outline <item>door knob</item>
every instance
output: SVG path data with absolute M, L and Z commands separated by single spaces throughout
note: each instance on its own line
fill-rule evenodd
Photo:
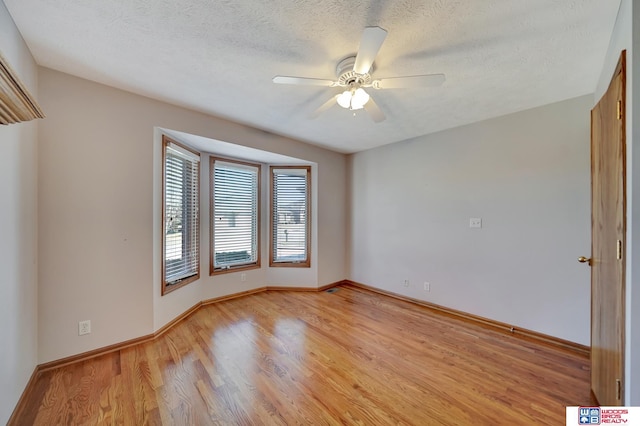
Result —
M 593 259 L 589 258 L 583 256 L 578 257 L 578 259 L 579 263 L 588 263 L 590 265 L 592 264 L 592 260 Z

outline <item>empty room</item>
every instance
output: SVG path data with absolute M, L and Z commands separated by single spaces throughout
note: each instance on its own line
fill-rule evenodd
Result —
M 640 6 L 631 0 L 287 1 L 1 0 L 0 5 L 0 331 L 0 424 L 19 425 L 214 425 L 440 425 L 596 424 L 640 417 L 640 324 L 640 132 L 635 129 L 640 91 L 633 83 L 640 70 Z

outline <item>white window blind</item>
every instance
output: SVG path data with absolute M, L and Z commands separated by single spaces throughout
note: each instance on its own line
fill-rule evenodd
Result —
M 292 263 L 301 266 L 309 266 L 310 212 L 309 200 L 310 184 L 310 167 L 271 167 L 272 188 L 271 201 L 271 222 L 272 226 L 271 233 L 271 249 L 270 256 L 271 264 L 277 266 L 278 263 Z
M 199 274 L 199 168 L 200 156 L 167 139 L 166 138 L 165 142 L 164 169 L 164 285 L 176 284 L 185 279 Z
M 212 166 L 213 210 L 212 225 L 213 230 L 212 267 L 212 272 L 251 265 L 259 264 L 259 190 L 260 166 L 212 158 Z

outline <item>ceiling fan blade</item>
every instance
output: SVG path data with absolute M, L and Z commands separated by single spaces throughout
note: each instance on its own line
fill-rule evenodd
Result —
M 312 86 L 332 86 L 336 84 L 335 82 L 331 80 L 310 78 L 299 77 L 283 76 L 276 76 L 273 78 L 273 82 L 279 84 L 303 85 Z
M 335 95 L 329 99 L 313 112 L 309 114 L 308 118 L 312 119 L 316 118 L 324 112 L 326 111 L 334 105 L 336 104 L 337 99 L 339 95 Z
M 385 120 L 386 118 L 384 114 L 375 102 L 371 96 L 368 102 L 363 107 L 373 120 L 374 122 L 378 123 Z
M 427 75 L 423 75 L 399 77 L 388 78 L 376 80 L 372 83 L 372 87 L 379 89 L 409 88 L 420 87 L 432 87 L 442 85 L 446 79 L 444 74 L 431 74 Z
M 366 27 L 363 33 L 353 70 L 360 75 L 369 72 L 377 54 L 383 43 L 387 35 L 387 31 L 379 27 Z

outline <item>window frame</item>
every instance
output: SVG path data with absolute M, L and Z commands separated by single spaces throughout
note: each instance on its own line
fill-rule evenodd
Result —
M 270 238 L 269 245 L 269 267 L 290 267 L 309 268 L 311 265 L 311 225 L 312 221 L 311 194 L 312 189 L 311 166 L 307 165 L 270 165 L 269 170 L 270 191 L 269 196 L 269 214 L 270 218 L 269 225 L 269 234 Z M 274 238 L 274 201 L 275 195 L 274 188 L 275 170 L 281 170 L 284 169 L 306 170 L 306 190 L 305 199 L 306 205 L 305 230 L 306 242 L 305 240 L 306 259 L 303 261 L 275 261 L 275 251 L 274 246 L 276 242 L 276 238 Z
M 210 203 L 209 210 L 209 220 L 210 238 L 209 249 L 210 255 L 209 264 L 209 272 L 210 276 L 221 274 L 258 269 L 261 267 L 261 254 L 262 250 L 261 243 L 261 204 L 262 168 L 262 164 L 242 160 L 211 155 L 210 157 L 209 178 L 209 199 Z M 215 164 L 216 160 L 225 163 L 237 164 L 255 168 L 257 169 L 257 182 L 256 219 L 257 223 L 256 230 L 256 261 L 252 262 L 234 265 L 229 265 L 223 268 L 215 268 L 215 203 L 214 188 L 215 182 L 214 178 L 215 174 Z
M 200 186 L 201 172 L 201 153 L 180 142 L 165 135 L 162 135 L 162 204 L 161 233 L 162 237 L 161 250 L 161 295 L 163 296 L 171 292 L 183 287 L 192 282 L 196 281 L 200 278 L 201 264 L 200 259 L 201 253 L 200 234 L 201 228 L 200 217 L 200 196 L 201 190 Z M 195 233 L 196 245 L 198 252 L 196 258 L 196 274 L 184 278 L 173 284 L 167 281 L 166 272 L 166 193 L 167 179 L 166 172 L 167 148 L 171 143 L 195 155 L 200 159 L 197 163 L 197 178 L 196 189 L 197 199 L 196 203 L 197 209 L 195 222 L 197 225 L 197 229 Z

